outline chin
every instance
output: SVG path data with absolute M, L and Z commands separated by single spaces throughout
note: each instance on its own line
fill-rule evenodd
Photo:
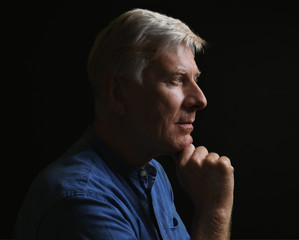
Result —
M 193 138 L 189 135 L 181 139 L 179 139 L 173 142 L 172 148 L 173 146 L 172 154 L 175 153 L 179 152 L 183 150 L 188 146 L 193 143 Z

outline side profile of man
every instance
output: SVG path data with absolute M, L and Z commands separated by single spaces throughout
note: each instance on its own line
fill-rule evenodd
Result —
M 207 101 L 197 82 L 200 73 L 194 59 L 195 53 L 199 51 L 206 42 L 195 34 L 181 21 L 149 10 L 136 9 L 123 13 L 98 34 L 88 59 L 88 71 L 94 95 L 95 119 L 80 139 L 62 156 L 41 172 L 32 185 L 21 208 L 15 229 L 16 238 L 31 239 L 109 239 L 126 240 L 141 239 L 145 240 L 162 239 L 229 239 L 234 186 L 233 169 L 228 158 L 208 151 L 204 146 L 194 147 L 191 135 L 196 112 L 206 107 Z M 154 158 L 165 154 L 173 156 L 177 166 L 177 173 L 182 185 L 193 201 L 195 207 L 192 232 L 188 233 L 175 208 L 173 192 L 167 177 L 162 167 Z

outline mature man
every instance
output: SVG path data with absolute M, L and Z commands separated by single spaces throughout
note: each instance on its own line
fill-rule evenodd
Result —
M 205 42 L 180 21 L 148 10 L 135 9 L 121 15 L 100 32 L 90 53 L 88 64 L 88 70 L 95 101 L 95 121 L 78 141 L 61 157 L 44 170 L 36 179 L 32 185 L 21 209 L 16 226 L 16 237 L 32 239 L 115 239 L 119 240 L 132 239 L 228 239 L 230 235 L 230 225 L 233 200 L 233 168 L 228 157 L 220 157 L 215 153 L 209 153 L 205 147 L 194 148 L 191 135 L 196 111 L 205 108 L 207 101 L 197 82 L 200 73 L 194 60 L 194 53 L 200 50 Z M 175 208 L 173 192 L 163 168 L 154 158 L 164 154 L 172 155 L 176 162 L 178 176 L 183 186 L 194 202 L 195 212 L 192 231 L 189 235 Z

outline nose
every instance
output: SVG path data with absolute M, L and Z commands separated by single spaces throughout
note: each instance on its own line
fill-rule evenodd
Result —
M 194 111 L 201 110 L 205 108 L 207 104 L 207 100 L 203 92 L 200 88 L 195 81 L 193 81 L 189 83 L 185 90 L 185 99 L 184 103 L 185 107 Z

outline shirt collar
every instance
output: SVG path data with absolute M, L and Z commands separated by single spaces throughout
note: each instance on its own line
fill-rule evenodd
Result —
M 142 173 L 145 169 L 147 173 L 155 177 L 157 173 L 157 172 L 156 168 L 150 163 L 154 160 L 151 161 L 143 168 L 136 167 L 129 164 L 123 160 L 105 144 L 95 132 L 92 128 L 93 127 L 89 126 L 84 135 L 85 138 L 87 142 L 91 145 L 94 150 L 107 164 L 110 168 L 124 176 L 129 176 L 135 178 L 139 178 Z

